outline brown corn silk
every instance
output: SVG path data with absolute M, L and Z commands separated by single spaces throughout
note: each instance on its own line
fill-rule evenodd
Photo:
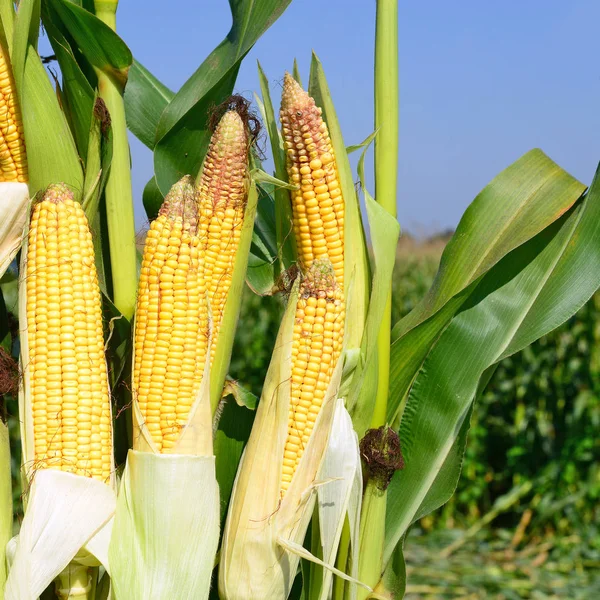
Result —
M 188 419 L 202 381 L 207 359 L 212 363 L 228 294 L 243 222 L 247 195 L 247 166 L 248 140 L 245 125 L 236 111 L 227 111 L 221 119 L 212 137 L 197 186 L 188 175 L 175 184 L 167 196 L 156 220 L 152 224 L 146 240 L 139 284 L 136 317 L 133 384 L 134 394 L 145 424 L 158 450 L 162 452 L 172 452 Z
M 291 191 L 293 222 L 299 260 L 301 268 L 306 271 L 315 259 L 328 257 L 333 265 L 338 285 L 343 286 L 344 274 L 344 201 L 340 184 L 335 155 L 326 123 L 322 119 L 321 110 L 290 74 L 285 74 L 280 114 L 289 182 L 298 185 L 297 189 Z
M 108 482 L 111 476 L 112 454 L 112 432 L 111 409 L 104 346 L 101 300 L 95 266 L 92 236 L 83 210 L 66 185 L 58 184 L 49 187 L 33 208 L 28 236 L 26 275 L 27 340 L 29 356 L 28 373 L 33 415 L 34 465 L 26 465 L 26 469 L 54 468 Z
M 22 121 L 11 71 L 3 50 L 0 47 L 0 182 L 9 182 L 16 181 L 24 183 L 28 183 L 28 172 Z

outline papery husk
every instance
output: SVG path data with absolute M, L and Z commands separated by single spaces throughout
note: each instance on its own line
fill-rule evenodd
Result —
M 116 508 L 116 479 L 113 461 L 109 481 L 105 482 L 55 469 L 35 469 L 33 412 L 32 408 L 27 327 L 26 285 L 27 269 L 27 236 L 24 232 L 19 279 L 19 321 L 21 330 L 19 407 L 22 451 L 22 474 L 25 514 L 19 533 L 9 544 L 10 555 L 8 560 L 10 567 L 5 596 L 6 600 L 35 600 L 63 569 L 72 561 L 89 566 L 103 565 L 110 572 L 107 560 L 110 523 Z
M 112 488 L 98 480 L 53 469 L 43 469 L 36 473 L 30 486 L 27 509 L 18 535 L 9 543 L 10 557 L 10 567 L 5 596 L 6 600 L 35 600 L 78 555 L 77 563 L 89 566 L 103 565 L 108 570 L 106 559 L 108 552 L 104 548 L 107 538 L 102 534 L 104 527 L 108 526 L 115 510 L 116 498 Z M 93 538 L 97 534 L 106 541 L 97 545 L 99 556 L 94 556 L 86 546 L 95 544 Z
M 363 488 L 362 469 L 358 437 L 353 428 L 352 421 L 342 399 L 337 399 L 335 413 L 328 446 L 319 473 L 319 480 L 330 482 L 317 488 L 320 536 L 323 549 L 324 562 L 334 564 L 338 550 L 346 515 L 349 521 L 351 553 L 351 571 L 349 575 L 355 580 L 358 576 L 358 562 L 359 530 Z M 329 598 L 334 572 L 329 569 L 324 569 L 320 600 Z M 350 600 L 356 597 L 357 585 L 350 585 L 349 592 Z
M 0 187 L 0 278 L 3 275 L 15 257 L 22 243 L 23 235 L 27 220 L 29 201 L 29 193 L 27 184 L 16 182 L 1 182 Z
M 202 600 L 208 597 L 219 536 L 220 519 L 219 510 L 219 493 L 215 472 L 215 456 L 160 454 L 130 450 L 120 489 L 113 533 L 109 552 L 113 598 L 117 600 L 147 600 L 151 598 L 176 598 L 180 600 Z
M 251 434 L 240 463 L 233 490 L 222 543 L 219 574 L 219 590 L 221 597 L 230 600 L 284 599 L 288 597 L 297 571 L 300 557 L 309 554 L 301 548 L 315 505 L 317 487 L 331 483 L 317 479 L 328 445 L 336 407 L 337 392 L 342 372 L 342 360 L 338 360 L 308 444 L 287 492 L 281 500 L 281 477 L 284 449 L 288 431 L 288 418 L 290 399 L 291 359 L 294 320 L 299 286 L 297 281 L 291 294 L 275 346 Z M 321 562 L 310 554 L 310 560 Z
M 146 600 L 150 598 L 175 598 L 183 600 L 202 600 L 208 597 L 220 531 L 220 504 L 212 442 L 212 418 L 210 404 L 210 361 L 206 360 L 201 385 L 179 438 L 173 448 L 160 453 L 147 427 L 135 398 L 132 405 L 134 436 L 133 441 L 134 448 L 129 451 L 126 466 L 120 486 L 114 527 L 109 549 L 113 598 L 117 600 Z

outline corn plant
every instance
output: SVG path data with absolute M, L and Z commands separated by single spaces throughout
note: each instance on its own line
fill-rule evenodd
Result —
M 321 61 L 313 54 L 306 89 L 296 66 L 284 76 L 278 124 L 267 76 L 259 65 L 256 104 L 270 146 L 275 172 L 265 173 L 255 144 L 260 127 L 249 100 L 233 94 L 239 65 L 259 37 L 275 22 L 292 0 L 231 1 L 232 29 L 176 94 L 135 59 L 117 32 L 117 1 L 24 0 L 0 3 L 0 269 L 2 294 L 9 294 L 18 277 L 19 344 L 8 332 L 1 345 L 20 360 L 19 410 L 24 518 L 12 536 L 9 430 L 0 427 L 0 587 L 8 600 L 47 598 L 139 600 L 151 598 L 295 599 L 402 598 L 406 582 L 403 547 L 410 525 L 450 499 L 459 477 L 473 404 L 500 362 L 569 319 L 600 286 L 600 182 L 587 189 L 539 150 L 530 151 L 498 175 L 471 203 L 444 252 L 432 287 L 408 315 L 392 325 L 392 280 L 400 226 L 395 217 L 398 151 L 398 1 L 377 0 L 373 132 L 364 142 L 346 146 Z M 260 398 L 227 376 L 244 283 L 259 296 L 278 296 L 285 308 Z M 142 199 L 150 223 L 141 257 L 136 252 L 127 128 L 153 151 L 154 167 Z M 54 90 L 37 50 L 40 24 L 48 34 L 62 75 Z M 375 196 L 363 184 L 367 150 L 374 143 Z M 358 151 L 358 191 L 348 156 Z

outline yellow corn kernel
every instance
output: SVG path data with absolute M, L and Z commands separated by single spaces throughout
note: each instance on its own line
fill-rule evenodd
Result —
M 292 374 L 290 408 L 288 423 L 288 437 L 285 445 L 281 485 L 281 497 L 285 494 L 303 455 L 321 407 L 325 400 L 326 391 L 342 349 L 345 312 L 342 286 L 337 284 L 332 263 L 327 259 L 316 259 L 301 284 L 296 309 L 296 327 L 294 331 L 292 347 Z M 340 323 L 339 329 L 325 328 L 325 323 Z
M 28 183 L 28 175 L 23 128 L 20 111 L 17 100 L 15 87 L 9 65 L 2 49 L 0 47 L 0 182 L 11 182 L 15 181 Z
M 136 317 L 133 382 L 134 395 L 145 423 L 158 449 L 163 452 L 173 449 L 187 421 L 201 383 L 207 359 L 211 364 L 214 357 L 224 309 L 232 279 L 235 260 L 243 223 L 247 194 L 247 169 L 248 139 L 244 123 L 236 111 L 227 111 L 215 129 L 197 186 L 188 175 L 175 184 L 165 199 L 158 217 L 152 224 L 146 240 L 139 284 Z M 211 311 L 211 344 L 209 349 L 209 302 Z
M 135 328 L 133 391 L 146 426 L 159 450 L 172 448 L 191 409 L 195 393 L 199 389 L 208 348 L 208 314 L 202 286 L 198 230 L 198 210 L 197 195 L 191 178 L 186 176 L 174 186 L 166 197 L 158 217 L 153 221 L 146 240 L 139 282 Z
M 28 239 L 26 271 L 27 339 L 29 350 L 29 377 L 31 389 L 34 441 L 34 469 L 54 468 L 105 481 L 110 479 L 112 460 L 112 432 L 111 409 L 103 336 L 101 301 L 95 266 L 92 237 L 81 205 L 74 200 L 72 192 L 63 184 L 50 186 L 33 208 Z
M 344 202 L 341 192 L 335 156 L 327 127 L 321 116 L 321 110 L 290 74 L 286 73 L 284 81 L 280 117 L 286 155 L 286 165 L 290 181 L 298 184 L 298 173 L 301 177 L 299 189 L 291 191 L 293 222 L 300 265 L 304 271 L 308 270 L 315 259 L 328 257 L 333 265 L 337 283 L 342 286 L 344 274 L 344 260 L 343 251 L 332 251 L 343 246 L 344 232 Z
M 223 116 L 213 134 L 207 154 L 198 181 L 200 220 L 198 234 L 200 238 L 200 251 L 203 258 L 202 266 L 212 313 L 213 323 L 211 353 L 211 361 L 214 356 L 225 305 L 232 279 L 233 270 L 241 233 L 247 198 L 247 172 L 249 140 L 246 127 L 240 115 L 234 110 L 228 110 Z

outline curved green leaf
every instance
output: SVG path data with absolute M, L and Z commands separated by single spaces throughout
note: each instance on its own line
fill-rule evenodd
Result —
M 274 196 L 276 219 L 277 247 L 281 249 L 281 270 L 288 268 L 296 261 L 296 247 L 292 222 L 292 215 L 290 197 L 288 190 L 279 187 L 274 189 Z M 282 138 L 276 121 L 267 78 L 259 62 L 258 65 L 259 78 L 263 102 L 263 120 L 267 128 L 275 167 L 275 176 L 281 180 L 287 180 Z
M 91 123 L 91 116 L 94 105 L 95 97 L 94 89 L 81 69 L 74 54 L 73 50 L 60 28 L 54 24 L 58 17 L 47 3 L 43 14 L 43 23 L 58 61 L 62 77 L 62 89 L 64 101 L 63 107 L 69 121 L 78 150 L 79 154 L 83 161 L 87 164 L 88 139 Z
M 110 76 L 119 86 L 122 91 L 127 81 L 127 75 L 133 59 L 130 50 L 120 37 L 107 25 L 90 12 L 68 0 L 50 0 L 52 6 L 60 17 L 65 27 L 73 38 L 88 61 L 96 68 Z
M 466 434 L 464 423 L 470 412 L 474 398 L 490 368 L 512 349 L 517 349 L 525 341 L 533 341 L 532 334 L 540 335 L 574 313 L 600 285 L 600 187 L 596 178 L 594 186 L 586 196 L 565 214 L 530 240 L 509 253 L 484 275 L 465 297 L 463 305 L 437 339 L 416 375 L 401 422 L 400 433 L 406 465 L 405 470 L 396 473 L 388 490 L 385 557 L 386 562 L 411 523 L 444 500 L 428 496 L 441 474 L 457 473 L 456 462 L 462 454 L 461 444 L 456 444 L 456 439 Z M 552 303 L 560 286 L 562 302 Z M 585 273 L 578 272 L 586 262 L 591 266 Z M 451 460 L 453 451 L 457 458 Z
M 163 84 L 139 62 L 134 59 L 129 72 L 127 85 L 125 89 L 124 96 L 127 124 L 131 132 L 143 143 L 152 150 L 155 144 L 157 127 L 163 111 L 176 94 Z
M 218 105 L 232 92 L 241 61 L 259 38 L 287 8 L 291 0 L 263 0 L 259 2 L 243 2 L 239 0 L 230 0 L 233 24 L 226 37 L 212 52 L 171 101 L 162 114 L 157 129 L 154 167 L 158 186 L 162 193 L 166 194 L 172 184 L 180 178 L 182 173 L 197 174 L 209 144 L 208 116 L 211 105 Z
M 416 373 L 436 339 L 468 296 L 480 277 L 508 253 L 536 235 L 568 210 L 582 194 L 586 188 L 539 150 L 532 150 L 508 167 L 483 189 L 466 211 L 454 235 L 443 253 L 439 269 L 431 289 L 415 309 L 395 326 L 392 335 L 390 378 L 390 398 L 388 408 L 388 422 L 393 422 L 401 411 L 403 400 Z

